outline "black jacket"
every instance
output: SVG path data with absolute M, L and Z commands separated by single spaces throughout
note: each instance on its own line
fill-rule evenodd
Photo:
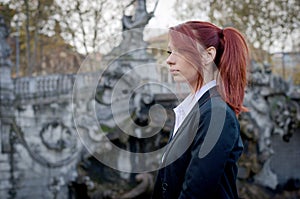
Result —
M 237 166 L 236 164 L 243 150 L 243 146 L 240 135 L 240 129 L 238 121 L 234 112 L 222 99 L 218 93 L 215 87 L 205 93 L 187 116 L 175 135 L 168 144 L 163 159 L 162 164 L 157 176 L 152 199 L 215 199 L 234 199 L 238 198 L 236 184 Z

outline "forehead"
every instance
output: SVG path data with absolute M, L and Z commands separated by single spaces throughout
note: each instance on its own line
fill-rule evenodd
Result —
M 169 37 L 168 45 L 168 49 L 173 50 L 178 50 L 182 53 L 187 53 L 192 54 L 196 56 L 198 56 L 199 53 L 203 53 L 205 50 L 205 48 L 201 45 L 193 40 L 189 39 L 186 39 L 182 40 L 182 38 L 175 38 Z
M 171 30 L 170 30 L 168 35 L 169 39 L 168 47 L 172 48 L 181 49 L 197 49 L 197 41 L 194 40 L 194 39 L 187 35 L 183 33 L 177 31 Z
M 171 36 L 169 36 L 168 47 L 170 49 L 178 50 L 181 49 L 186 49 L 191 48 L 190 44 L 179 38 L 175 38 Z

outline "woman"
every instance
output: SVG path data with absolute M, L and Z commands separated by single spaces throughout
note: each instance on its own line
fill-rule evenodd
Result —
M 152 199 L 163 199 L 191 199 L 238 198 L 236 183 L 237 169 L 237 162 L 243 150 L 243 146 L 240 135 L 240 129 L 237 116 L 246 109 L 243 105 L 244 91 L 246 84 L 246 69 L 249 58 L 248 48 L 245 39 L 235 28 L 229 28 L 222 29 L 208 22 L 190 21 L 169 29 L 169 56 L 166 61 L 170 68 L 171 74 L 176 82 L 187 82 L 191 90 L 191 94 L 174 109 L 176 121 L 167 149 L 162 159 L 162 164 L 157 176 Z

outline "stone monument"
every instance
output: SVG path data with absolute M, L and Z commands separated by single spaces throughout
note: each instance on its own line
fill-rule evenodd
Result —
M 127 16 L 123 11 L 122 24 L 123 30 L 122 35 L 122 39 L 119 45 L 106 55 L 103 58 L 102 64 L 107 65 L 98 85 L 96 99 L 99 105 L 102 109 L 106 107 L 110 110 L 111 93 L 115 86 L 116 82 L 120 81 L 124 81 L 123 87 L 128 91 L 138 85 L 142 82 L 147 83 L 157 73 L 156 68 L 156 62 L 154 56 L 147 51 L 148 43 L 143 40 L 143 32 L 145 27 L 153 16 L 155 8 L 152 12 L 147 12 L 145 0 L 133 0 L 126 8 L 134 4 L 135 6 L 135 12 L 133 16 Z M 131 94 L 136 99 L 132 99 L 132 107 L 139 107 L 143 104 L 150 104 L 153 100 L 151 89 L 147 88 L 142 88 L 137 93 Z M 108 117 L 101 115 L 99 119 L 102 120 Z M 121 106 L 119 110 L 123 110 Z M 106 123 L 110 126 L 110 122 Z M 112 119 L 109 115 L 108 118 Z M 110 96 L 107 99 L 106 96 Z

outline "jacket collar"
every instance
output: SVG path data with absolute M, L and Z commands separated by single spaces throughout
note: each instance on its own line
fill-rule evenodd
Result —
M 192 109 L 185 118 L 181 125 L 178 129 L 178 131 L 171 140 L 170 138 L 167 146 L 163 163 L 163 165 L 168 164 L 182 155 L 188 148 L 191 144 L 197 132 L 198 124 L 198 122 L 200 118 L 200 113 L 199 109 L 209 100 L 213 97 L 220 96 L 217 85 L 207 91 L 203 95 L 194 106 Z M 172 133 L 169 135 L 172 136 Z
M 200 107 L 211 98 L 217 96 L 221 96 L 218 90 L 218 86 L 215 86 L 213 87 L 204 93 L 202 97 L 198 100 L 198 106 Z

